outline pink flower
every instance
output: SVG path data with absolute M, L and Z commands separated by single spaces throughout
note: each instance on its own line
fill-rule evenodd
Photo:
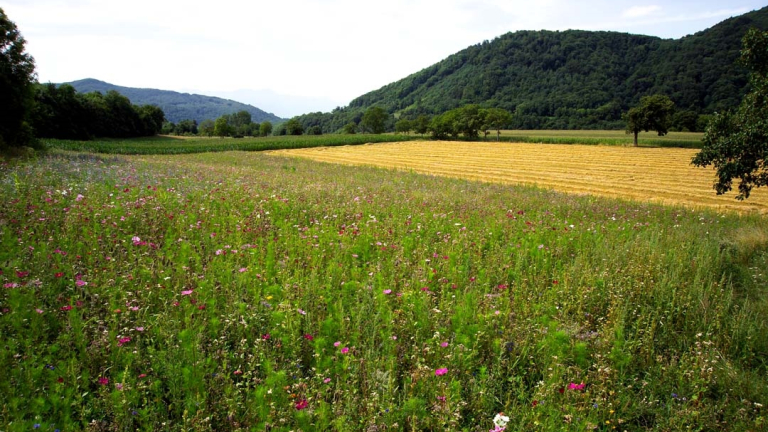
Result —
M 72 306 L 70 305 L 64 305 L 66 306 L 62 306 L 61 309 L 63 311 L 68 311 L 72 309 Z
M 123 384 L 121 383 L 116 383 L 115 386 L 118 391 L 122 391 L 123 389 Z
M 118 346 L 122 346 L 127 343 L 131 341 L 131 338 L 129 337 L 122 337 L 124 338 L 120 338 L 118 342 Z
M 306 399 L 303 399 L 294 405 L 297 410 L 302 410 L 308 407 L 308 403 Z
M 330 382 L 331 382 L 331 378 L 326 378 L 322 381 L 326 384 Z
M 79 193 L 76 197 L 76 201 L 78 201 L 78 202 L 83 200 L 84 198 L 84 196 L 80 194 Z
M 392 291 L 391 289 L 387 289 L 382 292 L 386 295 L 387 295 L 391 293 Z
M 41 309 L 38 308 L 34 310 L 39 314 L 43 314 L 45 312 Z
M 235 370 L 237 371 L 234 371 L 234 375 L 241 375 L 243 372 L 239 370 Z
M 300 309 L 298 309 L 298 313 L 300 313 L 302 315 L 306 315 L 306 312 L 304 310 Z
M 585 383 L 576 384 L 572 382 L 570 384 L 569 382 L 568 389 L 571 390 L 583 390 L 585 387 Z
M 447 342 L 443 342 L 439 345 L 444 348 L 448 346 L 450 344 Z
M 133 236 L 132 239 L 131 239 L 134 246 L 137 246 L 141 244 L 141 240 L 140 237 L 136 236 Z
M 341 349 L 341 353 L 343 354 L 347 354 L 349 352 L 349 348 L 347 347 L 345 347 Z
M 268 333 L 261 336 L 262 340 L 269 340 L 271 336 Z
M 144 327 L 136 327 L 135 330 L 139 332 L 143 332 L 144 331 Z
M 98 379 L 98 383 L 101 385 L 105 385 L 109 384 L 109 379 L 106 377 L 101 377 Z
M 5 288 L 15 288 L 19 286 L 17 283 L 7 283 L 2 286 Z
M 436 376 L 440 376 L 445 375 L 448 371 L 448 369 L 446 368 L 439 368 L 435 370 L 435 374 Z
M 341 344 L 340 341 L 337 341 L 333 343 L 334 347 L 337 347 Z
M 241 273 L 243 273 L 247 271 L 247 268 L 243 267 L 242 269 L 241 267 L 238 271 Z
M 191 295 L 193 292 L 193 290 L 183 290 L 181 293 L 182 297 L 183 296 Z
M 87 285 L 87 282 L 84 281 L 80 279 L 79 279 L 75 282 L 76 286 L 81 287 Z

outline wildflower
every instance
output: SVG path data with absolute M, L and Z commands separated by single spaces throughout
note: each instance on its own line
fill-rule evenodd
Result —
M 191 290 L 185 290 L 181 291 L 181 295 L 184 296 L 191 295 L 193 292 L 193 290 L 189 289 Z
M 261 336 L 262 340 L 269 340 L 271 336 L 268 333 Z
M 33 429 L 39 429 L 41 425 L 39 423 L 35 423 L 33 426 Z
M 340 341 L 337 341 L 333 343 L 334 347 L 337 347 L 341 344 Z
M 45 312 L 41 309 L 38 308 L 34 310 L 39 314 L 43 314 Z
M 87 284 L 88 283 L 80 279 L 78 279 L 75 284 L 79 287 L 86 286 Z
M 505 428 L 510 419 L 507 415 L 506 417 L 503 413 L 497 413 L 493 420 L 494 425 L 498 427 Z
M 446 401 L 446 397 L 444 396 L 437 396 L 437 399 L 442 402 L 444 403 Z
M 115 386 L 118 391 L 122 391 L 123 389 L 123 384 L 121 383 L 116 383 Z
M 349 352 L 349 348 L 347 347 L 345 347 L 341 349 L 341 353 L 343 354 L 347 354 Z
M 80 194 L 79 193 L 76 197 L 76 201 L 78 201 L 78 202 L 83 200 L 84 198 L 84 196 Z
M 141 327 L 136 327 L 135 330 L 139 332 L 143 332 L 144 331 L 144 327 L 143 327 L 139 326 Z
M 64 276 L 64 273 L 62 272 L 56 272 L 55 275 L 56 278 L 59 278 Z
M 237 371 L 234 371 L 234 375 L 242 375 L 243 372 L 239 370 L 235 370 Z
M 392 291 L 391 289 L 387 289 L 382 292 L 386 295 L 389 295 Z
M 583 382 L 579 384 L 576 384 L 572 382 L 570 384 L 569 382 L 568 389 L 571 390 L 582 390 L 585 388 L 585 384 Z
M 303 399 L 294 405 L 297 410 L 302 410 L 308 407 L 308 403 L 306 399 Z
M 134 246 L 138 246 L 141 244 L 141 240 L 140 237 L 137 236 L 133 236 L 132 239 L 131 239 Z
M 145 373 L 141 373 L 143 374 L 138 375 L 138 378 L 145 378 L 147 375 Z
M 247 271 L 247 268 L 243 267 L 242 269 L 241 267 L 238 271 L 241 273 L 243 273 Z
M 222 249 L 218 249 L 218 251 L 217 249 L 215 253 L 218 257 L 218 255 L 221 255 L 225 253 Z
M 109 383 L 109 379 L 106 377 L 99 377 L 98 382 L 101 385 L 108 385 Z
M 443 342 L 439 345 L 444 348 L 448 346 L 450 344 L 447 342 Z
M 29 274 L 29 272 L 27 271 L 17 271 L 16 274 L 18 278 L 23 278 L 28 276 Z
M 312 335 L 310 334 L 305 334 L 303 337 L 308 340 L 311 341 L 314 339 Z
M 124 338 L 120 338 L 118 342 L 118 346 L 122 346 L 127 343 L 131 341 L 131 338 L 129 337 L 122 337 Z
M 448 369 L 446 368 L 439 368 L 435 370 L 435 374 L 436 376 L 440 376 L 445 375 L 448 371 Z
M 17 283 L 7 283 L 2 286 L 5 288 L 15 288 L 19 286 Z
M 395 335 L 393 335 L 392 338 L 393 340 L 397 340 L 397 336 Z
M 62 306 L 61 309 L 63 311 L 68 311 L 72 309 L 72 306 L 70 305 L 64 305 L 66 306 Z
M 325 378 L 323 381 L 323 383 L 328 384 L 330 381 L 331 383 L 331 378 Z
M 306 312 L 303 310 L 299 308 L 298 310 L 298 314 L 299 313 L 302 315 L 306 315 Z

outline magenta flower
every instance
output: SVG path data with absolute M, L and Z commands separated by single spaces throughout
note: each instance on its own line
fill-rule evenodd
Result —
M 392 291 L 391 289 L 387 289 L 382 292 L 386 295 L 387 295 L 391 293 Z
M 84 196 L 80 194 L 79 193 L 76 197 L 76 201 L 78 201 L 78 202 L 83 200 L 84 198 Z
M 322 381 L 326 384 L 331 382 L 331 378 L 326 378 Z
M 129 337 L 123 337 L 118 340 L 118 346 L 122 346 L 127 343 L 131 341 L 131 338 Z
M 311 341 L 314 339 L 312 335 L 310 334 L 305 334 L 303 337 L 308 340 Z
M 448 369 L 446 368 L 439 368 L 435 370 L 435 374 L 436 376 L 440 376 L 445 375 L 448 371 Z
M 341 353 L 343 354 L 347 354 L 349 352 L 349 348 L 347 347 L 345 347 L 341 349 Z
M 572 382 L 570 384 L 569 382 L 568 389 L 571 390 L 583 390 L 585 387 L 585 383 L 576 384 Z
M 439 345 L 444 348 L 448 346 L 450 344 L 447 342 L 443 342 Z
M 181 293 L 182 297 L 183 296 L 191 295 L 193 292 L 193 290 L 183 290 Z
M 101 385 L 108 385 L 109 383 L 109 379 L 106 377 L 101 377 L 98 379 L 98 383 Z
M 340 346 L 341 343 L 339 342 L 341 341 L 337 341 L 333 343 L 334 347 L 336 347 Z
M 302 410 L 308 407 L 308 403 L 306 399 L 302 399 L 302 400 L 295 404 L 296 411 L 297 410 Z
M 87 282 L 84 281 L 80 279 L 78 279 L 75 284 L 77 285 L 75 286 L 81 287 L 87 285 Z

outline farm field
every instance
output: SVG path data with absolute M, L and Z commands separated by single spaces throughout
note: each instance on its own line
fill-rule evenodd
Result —
M 279 151 L 272 154 L 286 156 L 305 157 L 324 162 L 385 167 L 436 175 L 510 184 L 532 184 L 561 191 L 580 194 L 585 193 L 612 197 L 716 208 L 726 210 L 768 212 L 768 192 L 757 188 L 748 200 L 740 201 L 734 199 L 735 193 L 717 196 L 712 188 L 714 170 L 694 167 L 689 163 L 698 150 L 687 149 L 653 148 L 482 142 L 419 141 L 413 142 L 327 148 L 314 148 Z
M 502 130 L 500 139 L 516 142 L 522 142 L 556 144 L 580 144 L 621 145 L 625 146 L 632 145 L 633 136 L 621 130 Z M 670 132 L 663 136 L 658 136 L 657 132 L 640 132 L 638 138 L 639 146 L 661 147 L 700 148 L 704 133 L 688 132 Z M 495 140 L 496 136 L 495 131 L 488 135 L 488 140 Z
M 764 431 L 768 396 L 768 223 L 764 216 L 614 199 L 372 167 L 331 164 L 261 152 L 225 152 L 188 155 L 116 156 L 54 151 L 31 162 L 0 164 L 0 428 L 4 431 L 252 431 L 489 431 L 500 412 L 509 419 L 507 430 L 699 430 Z M 395 144 L 344 149 L 396 149 Z

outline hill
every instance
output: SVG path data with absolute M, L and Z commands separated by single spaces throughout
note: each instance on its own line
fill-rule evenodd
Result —
M 358 122 L 365 110 L 372 106 L 379 106 L 398 117 L 412 118 L 420 114 L 437 114 L 463 105 L 475 103 L 485 107 L 499 107 L 516 112 L 513 128 L 542 129 L 622 128 L 621 113 L 638 102 L 642 96 L 658 93 L 669 95 L 678 108 L 704 114 L 737 106 L 747 87 L 747 72 L 737 65 L 743 35 L 752 26 L 768 30 L 768 7 L 726 20 L 704 31 L 678 39 L 670 39 L 614 32 L 569 30 L 565 31 L 517 31 L 467 48 L 431 66 L 398 81 L 356 98 L 346 107 L 327 114 L 313 113 L 298 118 L 307 127 L 320 123 L 325 132 L 336 130 L 351 121 Z
M 234 101 L 216 97 L 162 90 L 125 87 L 115 85 L 94 79 L 84 79 L 69 83 L 80 93 L 97 92 L 105 93 L 110 90 L 115 90 L 130 99 L 133 104 L 142 105 L 155 105 L 163 109 L 167 120 L 175 123 L 185 119 L 195 119 L 198 123 L 206 119 L 215 119 L 222 115 L 244 110 L 251 114 L 253 122 L 269 121 L 275 123 L 279 123 L 283 121 L 280 117 L 262 110 L 253 106 Z

